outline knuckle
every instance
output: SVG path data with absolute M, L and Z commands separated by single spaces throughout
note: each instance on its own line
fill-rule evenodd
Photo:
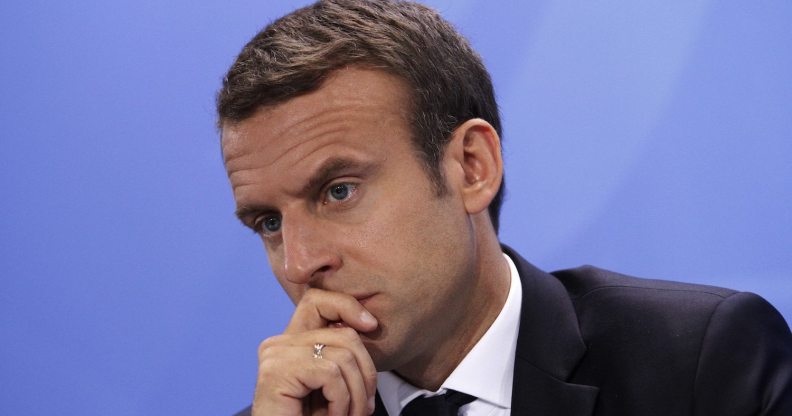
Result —
M 330 368 L 330 374 L 334 377 L 338 378 L 342 377 L 342 372 L 341 368 L 337 363 L 333 363 L 333 364 Z
M 341 349 L 339 352 L 339 361 L 348 366 L 355 365 L 356 363 L 356 359 L 354 354 L 349 350 L 345 349 Z
M 342 376 L 342 371 L 340 366 L 335 362 L 328 360 L 321 360 L 323 365 L 321 370 L 327 375 L 333 378 L 337 378 Z
M 287 358 L 280 352 L 280 348 L 276 347 L 272 347 L 266 349 L 263 353 L 259 355 L 259 369 L 272 368 L 276 366 Z
M 266 380 L 272 379 L 272 376 L 278 374 L 277 367 L 277 362 L 269 360 L 262 360 L 259 364 L 258 369 L 259 377 L 259 381 L 262 382 Z
M 276 345 L 281 341 L 282 337 L 281 335 L 277 335 L 268 338 L 261 342 L 258 347 L 258 354 L 260 358 L 267 350 Z
M 358 334 L 353 328 L 349 327 L 345 327 L 343 328 L 339 328 L 338 331 L 341 337 L 348 342 L 350 342 L 354 343 L 354 342 L 359 340 L 359 338 Z
M 259 361 L 258 370 L 258 379 L 260 383 L 266 381 L 272 386 L 276 385 L 283 382 L 289 384 L 289 389 L 293 391 L 294 387 L 293 382 L 300 372 L 301 365 L 290 352 L 290 348 L 278 346 L 269 349 L 263 358 Z
M 261 359 L 265 354 L 269 346 L 267 343 L 267 341 L 264 341 L 260 343 L 258 349 L 258 357 Z
M 271 361 L 278 356 L 278 352 L 279 348 L 277 347 L 268 347 L 259 353 L 259 359 L 260 363 Z

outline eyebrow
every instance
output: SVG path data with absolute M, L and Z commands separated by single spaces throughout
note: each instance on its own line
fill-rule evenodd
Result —
M 254 228 L 248 223 L 247 219 L 259 213 L 263 212 L 272 211 L 272 209 L 268 207 L 261 206 L 241 205 L 235 211 L 235 215 L 243 225 L 250 228 Z
M 371 172 L 373 168 L 373 163 L 363 163 L 352 159 L 336 157 L 325 160 L 301 189 L 298 195 L 303 196 L 311 194 L 331 180 L 344 174 L 348 174 L 352 171 L 359 175 L 365 175 Z
M 326 160 L 320 166 L 309 178 L 297 193 L 298 196 L 303 197 L 311 194 L 331 180 L 344 174 L 348 174 L 353 172 L 358 175 L 365 176 L 371 174 L 375 167 L 375 164 L 371 162 L 362 162 L 348 158 L 334 157 Z M 277 210 L 269 206 L 245 205 L 241 205 L 236 209 L 235 214 L 240 221 L 247 226 L 246 219 L 256 214 L 269 211 L 273 212 Z

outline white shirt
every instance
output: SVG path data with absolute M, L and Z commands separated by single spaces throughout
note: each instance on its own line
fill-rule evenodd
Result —
M 519 327 L 522 293 L 519 275 L 513 261 L 504 254 L 510 269 L 510 290 L 503 308 L 493 323 L 437 391 L 433 392 L 416 388 L 391 372 L 378 372 L 378 392 L 389 415 L 398 416 L 403 408 L 413 399 L 419 396 L 430 396 L 442 394 L 451 389 L 475 396 L 477 399 L 461 408 L 459 414 L 463 416 L 510 416 L 515 353 Z

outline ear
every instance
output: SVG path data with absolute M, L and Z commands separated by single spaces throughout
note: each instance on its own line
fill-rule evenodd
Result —
M 455 129 L 446 151 L 446 158 L 452 163 L 458 180 L 457 184 L 461 193 L 466 210 L 470 214 L 476 214 L 486 210 L 498 191 L 502 181 L 503 165 L 499 135 L 489 123 L 482 119 L 475 118 L 467 121 Z

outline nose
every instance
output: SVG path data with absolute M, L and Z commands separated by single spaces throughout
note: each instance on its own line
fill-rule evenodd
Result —
M 337 270 L 341 264 L 340 258 L 334 249 L 331 239 L 332 235 L 317 222 L 304 219 L 292 218 L 292 221 L 284 222 L 282 230 L 283 268 L 286 280 L 296 284 L 308 284 L 317 279 L 328 276 Z

